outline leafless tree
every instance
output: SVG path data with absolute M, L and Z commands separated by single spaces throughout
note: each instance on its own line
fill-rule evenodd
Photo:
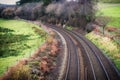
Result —
M 14 14 L 15 8 L 13 7 L 14 8 L 8 7 L 4 9 L 1 14 L 2 18 L 5 18 L 10 19 L 15 17 L 15 12 Z
M 108 17 L 100 16 L 101 17 L 97 17 L 95 21 L 99 26 L 103 28 L 103 32 L 102 30 L 104 36 L 104 32 L 105 28 L 110 20 L 112 20 Z

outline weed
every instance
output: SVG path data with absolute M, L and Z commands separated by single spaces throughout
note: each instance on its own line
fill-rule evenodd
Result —
M 72 30 L 73 29 L 72 26 L 65 26 L 65 29 Z
M 34 28 L 35 33 L 39 34 L 41 37 L 46 37 L 47 33 L 46 35 L 46 32 L 43 31 L 36 27 L 32 27 L 33 30 Z
M 33 61 L 29 62 L 30 67 L 31 65 L 34 66 L 39 66 L 39 61 Z
M 50 36 L 48 37 L 46 42 L 48 43 L 46 44 L 52 44 L 52 43 L 54 39 L 52 36 Z
M 103 51 L 105 55 L 109 56 L 109 58 L 113 60 L 118 69 L 120 70 L 120 66 L 117 65 L 120 65 L 120 62 L 118 62 L 120 58 L 120 50 L 118 46 L 114 41 L 107 37 L 102 36 L 94 34 L 93 32 L 90 33 L 85 36 L 90 40 L 96 45 Z M 101 46 L 101 44 L 102 44 L 102 45 Z M 116 63 L 116 61 L 117 61 L 117 62 Z
M 3 80 L 30 80 L 31 78 L 30 70 L 29 66 L 25 65 L 18 65 L 20 66 L 11 67 L 4 77 L 3 76 Z

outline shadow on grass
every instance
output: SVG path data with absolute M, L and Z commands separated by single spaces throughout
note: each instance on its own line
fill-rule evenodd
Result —
M 17 53 L 23 52 L 21 51 L 27 48 L 29 48 L 31 47 L 24 43 L 26 42 L 23 42 L 30 39 L 27 39 L 31 36 L 29 35 L 20 35 L 22 34 L 18 35 L 11 33 L 15 31 L 13 30 L 11 30 L 7 28 L 4 28 L 0 27 L 0 57 L 4 57 L 13 56 L 21 55 Z
M 0 27 L 0 32 L 14 32 L 14 30 L 11 30 L 7 28 Z

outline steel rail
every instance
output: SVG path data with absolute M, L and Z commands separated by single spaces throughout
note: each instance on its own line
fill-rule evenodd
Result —
M 79 70 L 80 66 L 79 66 L 79 59 L 78 59 L 79 58 L 76 50 L 76 47 L 73 41 L 70 36 L 68 36 L 69 34 L 65 32 L 62 30 L 52 26 L 52 27 L 49 25 L 49 27 L 51 27 L 53 29 L 57 30 L 58 32 L 61 33 L 67 41 L 68 42 L 67 44 L 68 44 L 67 46 L 68 46 L 68 60 L 67 60 L 67 63 L 66 66 L 67 66 L 66 71 L 63 80 L 72 80 L 75 79 L 75 80 L 80 80 L 80 74 L 79 73 L 80 73 L 80 70 Z M 74 64 L 74 67 L 75 65 L 78 65 L 76 66 L 77 69 L 75 69 L 76 71 L 71 70 L 73 69 L 73 65 L 72 64 Z M 78 74 L 74 76 L 70 74 L 73 74 L 73 73 Z M 77 64 L 71 62 L 76 62 L 77 61 Z M 74 59 L 72 59 L 73 57 L 74 56 Z M 75 48 L 73 49 L 73 48 Z M 73 61 L 73 60 L 75 60 Z M 76 72 L 77 71 L 77 73 Z M 74 55 L 75 55 L 75 56 Z
M 105 73 L 105 74 L 107 78 L 107 80 L 119 80 L 120 78 L 120 73 L 119 73 L 117 69 L 116 71 L 116 68 L 109 60 L 104 54 L 103 56 L 103 53 L 92 43 L 80 34 L 79 34 L 76 32 L 71 32 L 73 33 L 83 40 L 89 47 L 94 53 L 98 60 L 101 65 L 102 68 Z M 109 74 L 111 72 L 109 71 L 108 70 L 106 67 L 108 67 L 111 66 L 113 70 L 111 70 L 113 74 Z M 106 62 L 110 65 L 109 66 L 105 66 L 104 62 Z M 114 74 L 117 74 L 113 77 L 110 77 L 114 75 Z M 105 61 L 102 59 L 105 58 Z M 101 55 L 102 55 L 102 56 L 101 57 Z M 111 69 L 109 69 L 109 70 L 110 70 Z M 113 71 L 114 71 L 114 72 L 113 73 Z

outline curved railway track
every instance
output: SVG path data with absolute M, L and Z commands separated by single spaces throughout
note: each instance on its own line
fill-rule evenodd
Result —
M 64 75 L 62 79 L 65 80 L 80 80 L 79 69 L 80 68 L 79 65 L 79 58 L 77 53 L 76 55 L 77 51 L 76 53 L 77 49 L 76 51 L 76 46 L 72 40 L 68 35 L 69 34 L 64 33 L 64 31 L 60 30 L 59 30 L 67 42 L 67 50 L 68 48 L 67 53 L 68 51 L 67 58 L 66 67 L 64 68 L 66 68 L 64 72 Z
M 59 32 L 65 39 L 67 43 L 67 59 L 64 71 L 64 75 L 62 76 L 62 80 L 120 80 L 120 74 L 117 70 L 116 68 L 108 58 L 104 55 L 103 54 L 96 46 L 84 37 L 76 32 L 65 30 L 52 25 L 46 25 L 49 27 Z
M 102 53 L 101 50 L 96 47 L 95 45 L 85 38 L 85 37 L 83 37 L 83 36 L 75 32 L 73 32 L 74 34 L 77 35 L 79 38 L 82 39 L 87 45 L 90 48 L 95 56 L 96 56 L 97 60 L 99 61 L 99 63 L 103 71 L 104 71 L 104 74 L 106 76 L 106 79 L 105 80 L 119 80 L 120 79 L 120 74 L 114 65 L 113 65 L 113 63 Z M 97 80 L 100 78 L 97 78 Z M 97 73 L 98 71 L 95 72 Z M 98 76 L 100 76 L 98 75 Z M 96 64 L 95 64 L 96 65 Z M 100 79 L 101 80 L 101 79 Z M 104 80 L 104 79 L 103 80 Z

